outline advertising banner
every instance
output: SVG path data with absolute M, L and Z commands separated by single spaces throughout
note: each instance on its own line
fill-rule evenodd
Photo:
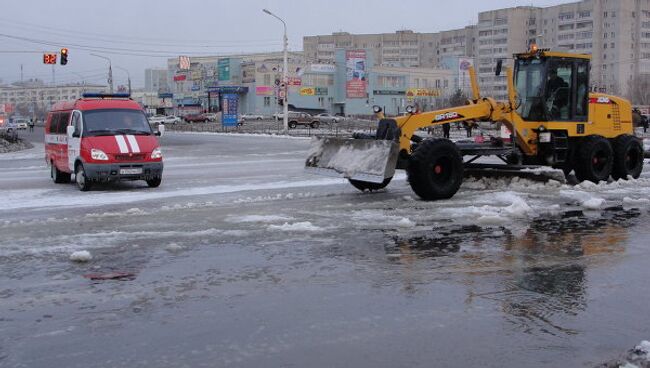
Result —
M 328 87 L 315 87 L 315 94 L 318 96 L 324 96 L 328 95 Z
M 433 89 L 415 88 L 411 88 L 406 91 L 406 97 L 410 99 L 417 97 L 437 97 L 441 96 L 441 91 L 438 89 Z
M 302 81 L 301 78 L 297 77 L 288 77 L 288 86 L 300 86 L 302 85 Z
M 238 117 L 238 113 L 239 95 L 235 94 L 223 94 L 222 119 L 222 127 L 233 127 L 237 126 Z
M 365 50 L 348 50 L 346 53 L 346 92 L 347 98 L 367 98 L 367 75 L 366 54 Z
M 181 81 L 185 81 L 187 78 L 187 76 L 183 74 L 179 75 L 175 75 L 173 78 L 174 81 L 176 82 Z
M 256 89 L 256 95 L 261 96 L 273 96 L 275 93 L 274 87 L 270 86 L 257 86 Z
M 303 96 L 315 96 L 316 94 L 316 92 L 315 88 L 311 87 L 303 87 L 301 88 L 300 89 L 300 95 Z
M 392 96 L 396 96 L 405 95 L 406 93 L 406 91 L 401 90 L 374 90 L 373 93 L 373 95 L 379 95 Z
M 335 65 L 327 64 L 311 64 L 310 68 L 311 72 L 316 73 L 335 73 L 336 71 L 336 67 Z
M 231 79 L 230 72 L 230 59 L 222 59 L 218 60 L 218 80 L 221 81 L 226 81 Z

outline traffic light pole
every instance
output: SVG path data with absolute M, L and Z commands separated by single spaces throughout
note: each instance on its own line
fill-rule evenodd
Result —
M 288 125 L 288 74 L 288 44 L 287 29 L 286 22 L 281 18 L 266 9 L 263 9 L 263 12 L 281 21 L 284 27 L 283 48 L 283 78 L 284 90 L 283 109 L 283 128 L 285 133 L 287 133 L 289 128 Z

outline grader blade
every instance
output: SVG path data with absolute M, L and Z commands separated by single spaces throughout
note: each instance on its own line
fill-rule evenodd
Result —
M 557 169 L 541 166 L 511 165 L 472 164 L 466 164 L 464 170 L 465 177 L 480 178 L 512 178 L 517 177 L 533 181 L 542 182 L 548 182 L 552 180 L 562 183 L 566 183 L 566 178 L 564 173 L 561 169 Z
M 305 171 L 320 175 L 340 177 L 372 183 L 383 183 L 385 179 L 393 177 L 397 165 L 399 146 L 396 142 L 385 140 L 328 138 L 316 137 L 312 139 L 311 146 L 306 162 Z

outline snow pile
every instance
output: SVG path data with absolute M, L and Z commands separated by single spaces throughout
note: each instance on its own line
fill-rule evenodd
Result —
M 91 261 L 93 257 L 92 256 L 90 252 L 86 251 L 75 251 L 77 252 L 73 252 L 70 256 L 69 259 L 74 262 L 83 263 Z
M 396 225 L 397 227 L 406 228 L 412 228 L 416 226 L 416 223 L 407 218 L 403 218 L 397 222 Z
M 646 206 L 650 205 L 650 199 L 642 198 L 635 198 L 625 197 L 623 200 L 623 205 L 628 207 L 639 206 Z
M 617 359 L 604 364 L 598 366 L 598 368 L 650 368 L 650 341 L 643 341 L 633 349 L 629 350 L 621 359 Z
M 212 132 L 184 132 L 174 131 L 173 134 L 199 135 L 214 135 L 218 136 L 241 137 L 248 137 L 271 138 L 285 139 L 302 140 L 310 140 L 310 137 L 304 137 L 285 135 L 274 134 L 254 133 L 234 133 Z
M 560 195 L 564 198 L 578 202 L 580 206 L 586 209 L 591 210 L 597 210 L 602 208 L 606 202 L 605 199 L 597 197 L 589 193 L 581 191 L 569 190 L 560 191 Z M 596 184 L 590 183 L 594 185 Z
M 322 229 L 313 225 L 311 222 L 299 222 L 290 224 L 286 222 L 282 225 L 272 225 L 268 226 L 269 230 L 277 231 L 296 232 L 314 232 L 321 231 Z
M 164 249 L 171 253 L 176 253 L 181 251 L 185 248 L 181 246 L 176 243 L 169 243 Z
M 290 221 L 294 219 L 291 217 L 279 215 L 248 215 L 250 216 L 234 217 L 230 217 L 225 221 L 236 223 L 269 223 L 283 221 Z

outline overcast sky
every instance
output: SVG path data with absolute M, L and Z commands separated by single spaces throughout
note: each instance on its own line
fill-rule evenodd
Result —
M 546 6 L 570 2 L 565 0 L 460 0 L 450 1 L 428 0 L 384 0 L 362 1 L 340 0 L 211 0 L 112 0 L 108 1 L 78 0 L 4 0 L 0 14 L 0 78 L 5 83 L 20 80 L 20 66 L 23 65 L 24 79 L 39 78 L 49 83 L 52 79 L 52 67 L 42 64 L 42 51 L 57 51 L 62 45 L 69 48 L 69 64 L 65 66 L 56 65 L 56 83 L 80 81 L 82 77 L 89 83 L 105 83 L 108 61 L 90 55 L 91 51 L 109 57 L 113 65 L 128 69 L 135 87 L 144 86 L 144 69 L 150 67 L 164 67 L 168 56 L 183 54 L 214 54 L 281 50 L 282 25 L 279 21 L 263 13 L 260 9 L 267 8 L 287 21 L 290 46 L 291 50 L 302 50 L 302 36 L 345 31 L 353 33 L 380 33 L 406 29 L 422 32 L 434 32 L 462 27 L 476 23 L 478 11 L 525 5 Z M 114 68 L 115 84 L 126 84 L 127 72 Z

